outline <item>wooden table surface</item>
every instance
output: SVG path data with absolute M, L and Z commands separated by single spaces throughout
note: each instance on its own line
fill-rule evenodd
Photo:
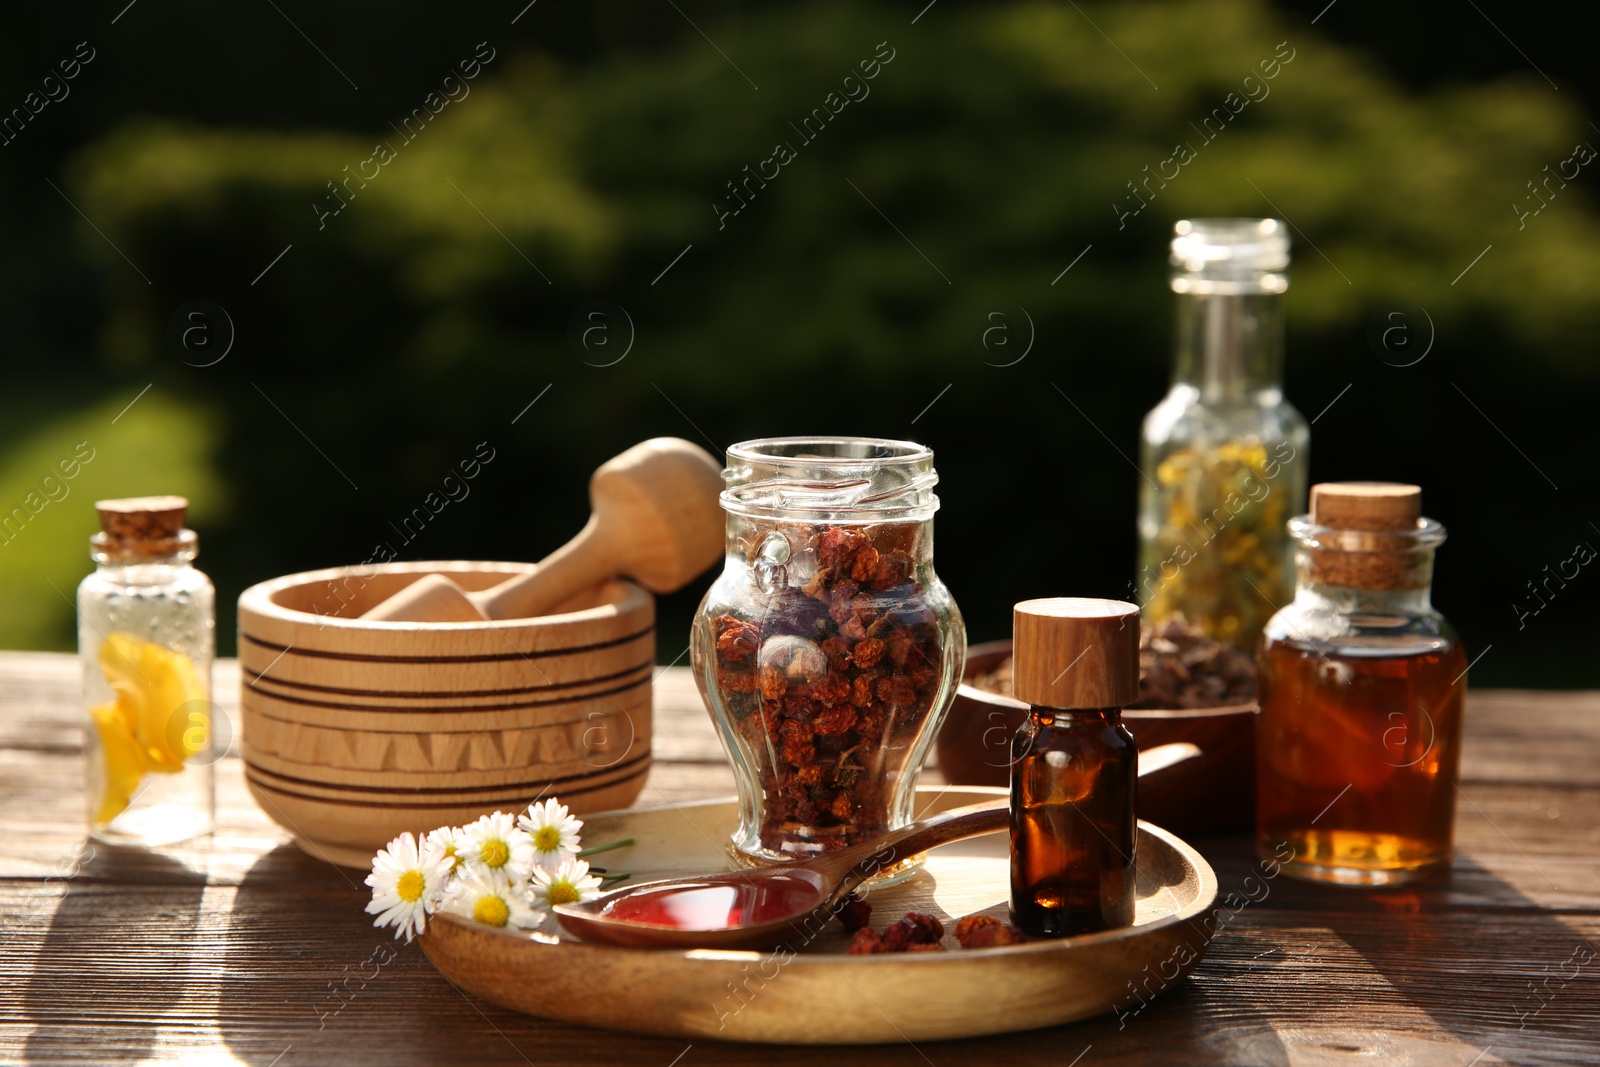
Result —
M 59 655 L 0 652 L 0 1063 L 236 1062 L 254 1065 L 597 1064 L 691 1067 L 701 1064 L 1073 1064 L 1600 1064 L 1600 694 L 1487 691 L 1470 695 L 1454 867 L 1449 882 L 1423 891 L 1351 891 L 1277 880 L 1246 883 L 1256 864 L 1244 837 L 1196 840 L 1237 911 L 1191 978 L 1131 1016 L 988 1039 L 865 1048 L 789 1048 L 647 1038 L 567 1026 L 518 1015 L 466 996 L 435 973 L 417 946 L 407 946 L 354 996 L 332 991 L 390 940 L 369 925 L 361 876 L 308 859 L 249 800 L 236 756 L 218 763 L 218 832 L 202 847 L 128 855 L 83 844 L 81 726 L 76 661 Z M 658 804 L 730 794 L 732 780 L 686 670 L 665 670 L 656 688 L 656 762 L 640 804 Z M 216 679 L 223 713 L 232 713 L 238 669 L 224 662 Z M 584 996 L 582 974 L 548 996 Z

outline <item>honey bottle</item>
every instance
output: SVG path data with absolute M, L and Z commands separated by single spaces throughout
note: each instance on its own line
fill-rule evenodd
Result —
M 1257 801 L 1257 848 L 1293 875 L 1319 881 L 1358 885 L 1392 885 L 1415 881 L 1449 868 L 1467 660 L 1456 633 L 1430 603 L 1433 554 L 1446 535 L 1439 522 L 1421 517 L 1420 489 L 1414 485 L 1351 482 L 1315 485 L 1310 514 L 1288 521 L 1296 545 L 1297 585 L 1295 600 L 1269 620 L 1260 646 Z
M 1011 773 L 1011 915 L 1016 927 L 1033 936 L 1063 936 L 1131 925 L 1134 919 L 1136 743 L 1121 719 L 1121 709 L 1138 697 L 1139 608 L 1131 603 L 1099 599 L 1055 598 L 1025 601 L 1014 606 L 1014 681 L 1016 696 L 1030 705 L 1029 717 L 1014 737 Z

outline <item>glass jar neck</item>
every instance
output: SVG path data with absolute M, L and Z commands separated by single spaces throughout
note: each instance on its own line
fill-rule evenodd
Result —
M 1343 615 L 1357 614 L 1418 616 L 1432 613 L 1431 584 L 1409 589 L 1371 589 L 1310 581 L 1306 568 L 1297 568 L 1297 584 L 1295 597 L 1297 605 L 1328 613 Z
M 1173 383 L 1195 389 L 1203 402 L 1271 402 L 1281 397 L 1283 366 L 1283 299 L 1280 292 L 1200 292 L 1191 290 L 1178 292 L 1177 327 Z
M 1327 580 L 1326 574 L 1348 571 L 1348 567 L 1329 566 L 1341 559 L 1335 553 L 1351 556 L 1342 549 L 1302 547 L 1296 550 L 1296 603 L 1313 609 L 1340 614 L 1423 615 L 1431 613 L 1431 583 L 1434 547 L 1420 547 L 1393 553 L 1365 553 L 1369 557 L 1392 556 L 1403 561 L 1407 580 L 1404 588 L 1378 588 L 1344 584 Z
M 828 524 L 915 522 L 931 519 L 939 503 L 932 490 L 938 480 L 931 451 L 916 443 L 881 439 L 840 437 L 836 438 L 777 438 L 744 442 L 728 449 L 721 502 L 728 514 L 760 519 Z
M 1432 613 L 1431 586 L 1435 553 L 1447 536 L 1442 524 L 1424 517 L 1407 529 L 1384 531 L 1353 530 L 1315 525 L 1307 515 L 1290 519 L 1287 526 L 1295 545 L 1296 604 L 1337 613 L 1420 615 Z
M 160 584 L 171 580 L 174 571 L 189 568 L 198 554 L 198 540 L 192 531 L 185 530 L 180 537 L 141 544 L 108 541 L 102 534 L 91 539 L 91 557 L 97 565 L 97 573 L 105 579 L 126 584 Z

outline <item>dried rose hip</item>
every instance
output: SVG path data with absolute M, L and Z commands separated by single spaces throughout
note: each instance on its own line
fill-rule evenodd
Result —
M 838 908 L 836 914 L 846 931 L 853 933 L 867 927 L 873 907 L 867 900 L 852 892 L 845 895 Z
M 994 926 L 986 926 L 974 931 L 963 947 L 973 949 L 996 947 L 1026 943 L 1030 940 L 1024 933 L 1011 925 L 1002 923 Z
M 855 645 L 852 656 L 855 666 L 864 669 L 872 668 L 882 659 L 887 647 L 885 642 L 879 638 L 868 637 Z
M 854 932 L 847 954 L 879 954 L 889 951 L 885 946 L 883 939 L 878 933 L 870 928 L 862 928 Z
M 957 923 L 954 930 L 954 937 L 963 948 L 982 948 L 1025 943 L 1028 939 L 1020 930 L 992 916 L 976 914 L 963 917 Z
M 942 939 L 944 932 L 943 924 L 934 916 L 923 913 L 908 913 L 902 919 L 891 925 L 883 933 L 883 941 L 888 951 L 903 951 L 914 944 L 936 944 Z
M 1001 920 L 991 916 L 980 914 L 971 914 L 958 920 L 952 934 L 958 942 L 965 947 L 972 936 L 977 930 L 987 927 L 993 927 L 1002 925 Z
M 719 657 L 724 664 L 730 665 L 742 663 L 750 658 L 759 646 L 760 636 L 756 628 L 729 615 L 717 616 L 714 621 Z

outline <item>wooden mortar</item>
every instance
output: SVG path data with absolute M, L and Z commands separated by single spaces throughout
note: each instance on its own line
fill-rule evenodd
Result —
M 462 825 L 496 809 L 517 813 L 539 796 L 555 796 L 579 813 L 627 806 L 638 796 L 649 770 L 655 637 L 653 598 L 630 581 L 609 581 L 580 592 L 535 618 L 431 624 L 371 622 L 359 616 L 424 573 L 441 573 L 471 592 L 532 571 L 532 564 L 455 562 L 373 564 L 293 574 L 253 586 L 239 598 L 240 743 L 249 790 L 265 812 L 290 831 L 309 855 L 365 869 L 375 852 L 403 830 L 422 833 L 441 825 Z

